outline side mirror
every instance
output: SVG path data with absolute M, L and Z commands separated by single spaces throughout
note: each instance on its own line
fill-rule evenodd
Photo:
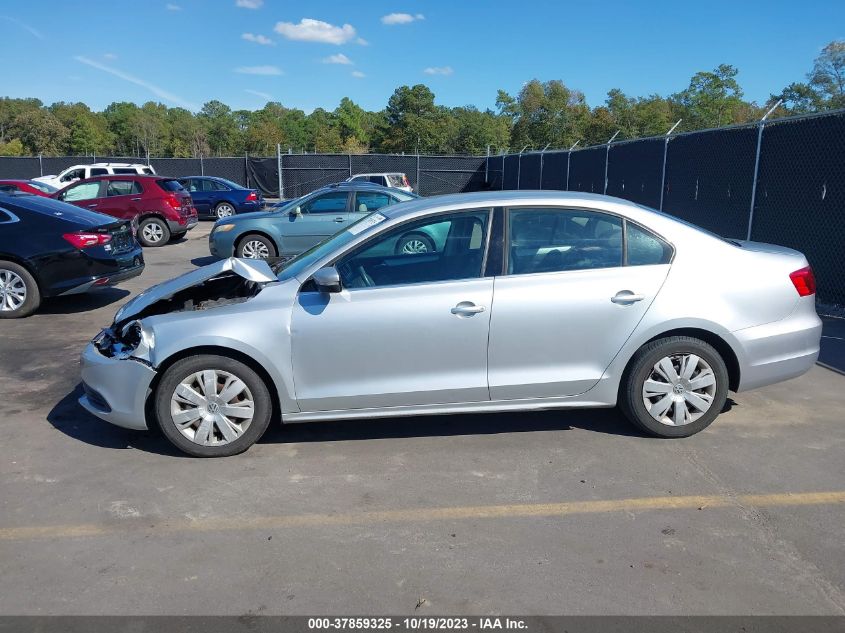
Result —
M 300 206 L 298 206 L 291 210 L 290 215 L 296 217 L 301 217 L 303 214 Z
M 319 292 L 324 293 L 339 293 L 342 289 L 342 283 L 338 272 L 335 267 L 331 266 L 319 269 L 314 273 L 313 278 L 315 284 Z

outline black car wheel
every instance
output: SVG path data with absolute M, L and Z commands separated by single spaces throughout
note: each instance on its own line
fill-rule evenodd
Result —
M 0 261 L 0 318 L 18 318 L 30 315 L 39 307 L 41 300 L 39 288 L 33 276 L 23 267 L 13 262 L 5 261 Z
M 139 223 L 137 236 L 140 243 L 146 247 L 157 247 L 162 246 L 168 242 L 171 237 L 171 233 L 167 223 L 162 219 L 154 216 L 146 218 Z

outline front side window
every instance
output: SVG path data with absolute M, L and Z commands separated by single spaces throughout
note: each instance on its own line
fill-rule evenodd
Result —
M 623 232 L 621 219 L 611 215 L 584 210 L 531 208 L 527 209 L 512 209 L 509 214 L 508 274 L 523 274 L 603 268 L 623 265 Z
M 113 180 L 108 182 L 107 191 L 107 197 L 138 194 L 142 193 L 139 183 L 132 181 L 121 181 Z
M 358 212 L 363 213 L 369 213 L 391 204 L 391 197 L 385 193 L 373 192 L 357 192 L 354 209 Z
M 348 196 L 348 192 L 333 192 L 318 196 L 300 205 L 301 211 L 306 214 L 313 213 L 342 213 L 346 211 Z
M 373 238 L 354 251 L 342 257 L 336 265 L 345 288 L 378 287 L 481 278 L 486 243 L 489 211 L 474 211 L 447 215 L 440 215 L 404 224 Z M 423 244 L 427 247 L 416 250 L 405 248 L 409 244 Z
M 84 172 L 84 168 L 78 168 L 70 171 L 65 174 L 60 178 L 60 182 L 69 182 L 75 180 L 84 178 L 85 174 Z
M 370 176 L 369 179 L 370 182 L 376 184 L 384 186 L 386 186 L 386 184 L 384 176 L 378 175 L 374 176 Z
M 99 194 L 100 184 L 99 182 L 86 182 L 69 188 L 62 197 L 63 200 L 69 202 L 87 200 L 97 198 Z

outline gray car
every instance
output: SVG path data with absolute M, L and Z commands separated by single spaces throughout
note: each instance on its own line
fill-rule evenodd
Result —
M 816 313 L 813 274 L 803 254 L 780 246 L 724 240 L 673 218 L 626 201 L 584 193 L 515 191 L 453 195 L 417 200 L 383 208 L 274 270 L 266 261 L 226 259 L 151 288 L 119 309 L 112 326 L 101 332 L 82 354 L 83 407 L 111 423 L 140 430 L 156 423 L 173 445 L 195 456 L 219 456 L 240 453 L 259 439 L 272 419 L 286 423 L 354 418 L 616 406 L 645 433 L 668 438 L 689 436 L 707 427 L 722 411 L 729 390 L 742 391 L 800 376 L 815 363 L 822 325 Z M 438 227 L 447 236 L 434 252 L 397 253 L 393 243 L 405 232 Z

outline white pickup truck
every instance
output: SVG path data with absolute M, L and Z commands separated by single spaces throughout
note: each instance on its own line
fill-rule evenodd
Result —
M 78 180 L 103 175 L 118 175 L 122 174 L 135 175 L 155 175 L 154 167 L 143 164 L 116 163 L 91 163 L 93 164 L 74 165 L 64 170 L 57 175 L 46 175 L 32 179 L 61 189 Z

